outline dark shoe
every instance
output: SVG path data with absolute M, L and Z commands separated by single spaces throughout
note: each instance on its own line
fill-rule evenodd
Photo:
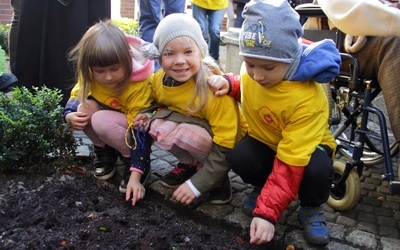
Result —
M 12 91 L 11 87 L 13 87 L 11 86 L 18 82 L 18 80 L 15 75 L 14 75 L 10 73 L 3 73 L 0 77 L 0 91 L 6 93 Z
M 129 180 L 131 174 L 130 167 L 130 158 L 123 158 L 124 166 L 124 176 L 122 180 L 121 181 L 119 188 L 119 192 L 124 193 L 126 193 L 126 191 Z M 151 173 L 151 166 L 149 163 L 148 166 L 146 166 L 145 170 L 142 176 L 140 181 L 143 186 L 145 186 L 149 177 Z
M 210 191 L 209 196 L 209 202 L 212 204 L 225 204 L 231 201 L 232 197 L 232 192 L 230 182 L 230 178 L 227 176 L 224 180 L 222 184 L 219 186 Z
M 323 215 L 324 210 L 322 206 L 316 207 L 301 207 L 298 213 L 298 219 L 304 230 L 303 234 L 306 241 L 312 244 L 325 245 L 329 243 L 330 238 L 329 233 L 329 229 L 326 222 L 326 218 Z
M 172 171 L 161 178 L 161 184 L 166 187 L 176 187 L 183 183 L 187 180 L 197 172 L 197 166 L 193 165 L 189 165 L 180 163 L 178 163 Z
M 94 150 L 95 158 L 94 163 L 95 171 L 94 176 L 99 179 L 106 180 L 112 178 L 115 173 L 115 164 L 118 157 L 117 155 L 117 151 L 113 148 L 112 148 L 107 145 L 106 146 L 102 148 L 95 146 L 94 145 Z
M 253 188 L 252 192 L 248 194 L 244 201 L 242 208 L 242 212 L 246 215 L 251 217 L 254 209 L 255 209 L 257 200 L 261 192 L 261 188 L 259 187 L 253 187 Z

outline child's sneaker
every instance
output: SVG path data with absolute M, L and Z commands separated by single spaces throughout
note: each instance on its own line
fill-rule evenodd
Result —
M 248 194 L 243 203 L 242 210 L 242 212 L 246 215 L 251 217 L 254 209 L 255 209 L 256 205 L 257 199 L 261 192 L 261 188 L 259 187 L 253 187 L 253 188 L 252 192 Z
M 172 171 L 161 178 L 161 184 L 166 187 L 176 187 L 183 183 L 187 180 L 197 172 L 197 166 L 195 165 L 190 165 L 179 163 L 178 163 Z
M 94 176 L 99 179 L 106 180 L 112 178 L 115 173 L 115 164 L 118 157 L 117 152 L 114 148 L 108 146 L 108 145 L 104 145 L 106 146 L 102 148 L 100 147 L 94 146 L 94 155 L 95 153 L 94 166 L 95 170 L 94 172 Z
M 329 233 L 329 229 L 326 222 L 326 218 L 323 215 L 324 210 L 322 205 L 317 207 L 301 207 L 298 213 L 298 219 L 304 230 L 303 234 L 306 241 L 312 244 L 316 244 L 323 245 L 328 244 L 330 239 Z
M 121 181 L 119 188 L 119 192 L 124 193 L 126 193 L 126 191 L 129 180 L 131 174 L 130 167 L 130 158 L 123 158 L 124 166 L 124 176 L 122 180 Z M 144 186 L 145 186 L 149 177 L 151 173 L 151 166 L 152 165 L 148 164 L 141 178 L 140 183 Z
M 218 186 L 212 190 L 210 191 L 209 195 L 209 199 L 208 199 L 211 204 L 225 204 L 231 201 L 232 197 L 232 192 L 230 182 L 230 178 L 227 176 L 221 184 L 222 185 Z

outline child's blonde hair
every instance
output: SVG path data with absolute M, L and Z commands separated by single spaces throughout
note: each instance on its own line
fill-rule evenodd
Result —
M 212 75 L 224 75 L 217 64 L 211 56 L 207 55 L 202 61 L 199 68 L 198 72 L 194 75 L 195 81 L 195 91 L 192 99 L 188 105 L 188 110 L 193 113 L 195 113 L 203 108 L 208 101 L 209 96 L 209 92 L 211 89 L 206 80 Z M 197 97 L 198 98 L 198 102 L 196 106 Z
M 68 54 L 70 61 L 73 62 L 76 69 L 76 79 L 83 84 L 78 97 L 82 103 L 85 103 L 90 92 L 94 78 L 93 77 L 92 67 L 105 67 L 118 64 L 122 67 L 125 73 L 123 80 L 116 86 L 115 95 L 119 95 L 124 89 L 130 80 L 132 69 L 132 58 L 130 54 L 130 48 L 123 32 L 109 20 L 105 20 L 95 24 L 88 29 L 79 42 Z

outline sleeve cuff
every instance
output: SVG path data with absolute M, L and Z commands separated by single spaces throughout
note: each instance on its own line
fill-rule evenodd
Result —
M 200 196 L 201 194 L 195 187 L 190 180 L 190 179 L 185 182 L 189 185 L 190 188 L 194 193 L 196 197 L 196 198 Z

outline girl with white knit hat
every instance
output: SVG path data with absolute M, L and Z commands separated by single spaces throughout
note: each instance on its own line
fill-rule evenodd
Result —
M 150 134 L 162 149 L 169 151 L 180 161 L 172 171 L 162 177 L 161 182 L 164 186 L 177 188 L 171 197 L 184 204 L 191 204 L 199 195 L 207 194 L 211 204 L 221 204 L 229 202 L 232 196 L 228 174 L 229 170 L 225 157 L 225 153 L 231 150 L 242 136 L 241 114 L 237 102 L 230 96 L 215 97 L 207 82 L 207 78 L 214 74 L 222 74 L 218 67 L 208 54 L 207 44 L 203 38 L 199 24 L 191 16 L 184 14 L 172 14 L 165 17 L 159 24 L 155 32 L 153 43 L 142 44 L 142 53 L 151 58 L 158 59 L 162 68 L 156 72 L 152 83 L 154 96 L 158 104 L 163 106 L 153 116 L 150 120 Z M 147 120 L 143 114 L 140 119 Z

